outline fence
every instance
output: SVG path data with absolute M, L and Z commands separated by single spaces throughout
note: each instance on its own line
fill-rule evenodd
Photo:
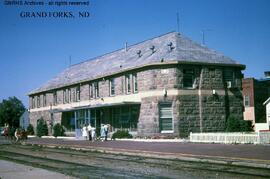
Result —
M 249 144 L 269 144 L 270 142 L 270 131 L 265 131 L 267 132 L 246 132 L 240 133 L 242 132 L 220 133 L 190 133 L 190 142 L 194 142 L 211 143 L 223 143 L 232 144 L 236 143 Z

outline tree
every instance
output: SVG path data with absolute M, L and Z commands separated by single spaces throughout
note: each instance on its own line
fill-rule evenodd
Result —
M 34 135 L 34 128 L 32 124 L 28 124 L 30 125 L 27 127 L 27 134 L 30 135 Z
M 15 128 L 19 127 L 20 116 L 23 114 L 26 109 L 25 108 L 21 101 L 15 97 L 9 97 L 8 99 L 4 99 L 0 104 L 0 125 L 3 126 L 6 124 L 7 124 L 11 127 L 15 127 Z
M 242 119 L 239 119 L 233 116 L 229 116 L 229 117 L 226 124 L 226 131 L 229 132 L 248 132 L 254 130 L 252 129 L 252 125 L 251 121 L 246 121 Z
M 48 127 L 46 121 L 42 118 L 40 118 L 37 123 L 36 131 L 36 135 L 39 137 L 48 135 Z
M 65 131 L 63 127 L 64 126 L 62 126 L 58 123 L 54 125 L 53 128 L 53 132 L 54 130 L 53 135 L 55 137 L 60 136 L 64 136 L 65 135 Z

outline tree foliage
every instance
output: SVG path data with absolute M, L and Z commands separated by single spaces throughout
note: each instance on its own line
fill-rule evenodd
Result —
M 48 127 L 46 121 L 42 118 L 40 118 L 37 123 L 36 131 L 36 135 L 39 137 L 48 135 Z
M 132 138 L 132 135 L 130 134 L 129 133 L 127 130 L 117 130 L 114 134 L 113 132 L 112 139 L 114 139 L 119 138 L 117 139 L 126 138 Z
M 27 127 L 27 134 L 30 135 L 34 135 L 34 128 L 32 124 L 28 124 L 30 125 Z
M 64 126 L 62 126 L 58 123 L 54 125 L 53 128 L 53 136 L 55 137 L 60 136 L 64 136 L 65 135 L 65 131 L 63 127 Z
M 226 131 L 229 132 L 246 132 L 253 131 L 252 127 L 252 123 L 251 121 L 247 121 L 240 119 L 237 118 L 233 116 L 230 116 L 227 120 L 226 127 Z
M 3 126 L 6 124 L 7 124 L 11 127 L 15 127 L 15 128 L 19 127 L 20 117 L 24 112 L 26 110 L 24 106 L 20 100 L 15 97 L 9 97 L 8 99 L 4 99 L 0 104 L 0 125 Z

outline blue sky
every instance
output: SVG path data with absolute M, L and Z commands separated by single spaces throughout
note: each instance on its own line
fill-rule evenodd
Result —
M 11 96 L 16 96 L 28 107 L 27 93 L 54 77 L 68 66 L 70 55 L 72 64 L 78 63 L 94 57 L 123 47 L 126 41 L 131 44 L 163 34 L 177 29 L 176 15 L 179 11 L 180 23 L 180 32 L 195 41 L 202 43 L 202 29 L 210 29 L 205 33 L 206 45 L 247 66 L 244 72 L 245 77 L 263 78 L 263 72 L 270 69 L 270 1 L 266 0 L 147 0 L 90 0 L 90 6 L 76 8 L 72 7 L 47 7 L 5 6 L 1 0 L 0 7 L 0 49 L 1 55 L 0 60 L 0 101 Z M 71 11 L 75 13 L 79 11 L 88 11 L 92 14 L 90 18 L 59 19 L 53 18 L 21 18 L 18 14 L 22 11 Z

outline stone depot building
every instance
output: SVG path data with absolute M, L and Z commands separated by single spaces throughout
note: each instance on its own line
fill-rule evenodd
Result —
M 230 114 L 243 119 L 243 99 L 241 91 L 241 81 L 243 76 L 241 72 L 245 67 L 226 56 L 197 43 L 176 32 L 171 32 L 166 34 L 123 48 L 71 66 L 45 84 L 29 93 L 30 115 L 30 123 L 36 126 L 38 120 L 42 118 L 46 120 L 49 128 L 59 122 L 69 131 L 74 131 L 89 123 L 97 128 L 98 133 L 101 124 L 111 124 L 111 130 L 126 129 L 139 136 L 161 136 L 168 135 L 186 137 L 191 132 L 207 132 L 224 131 L 226 120 Z

